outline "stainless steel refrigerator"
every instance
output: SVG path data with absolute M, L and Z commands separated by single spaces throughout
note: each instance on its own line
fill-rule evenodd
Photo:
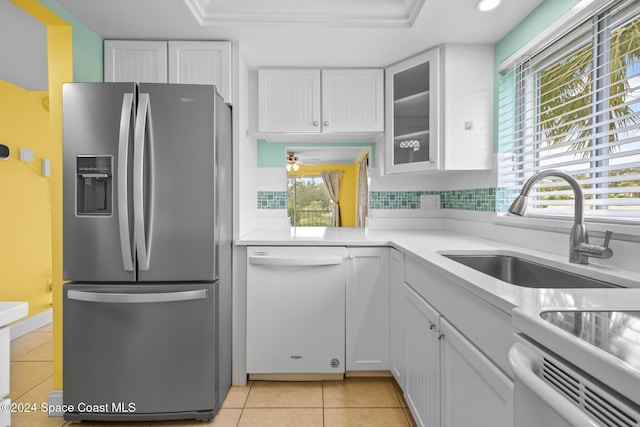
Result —
M 63 400 L 66 420 L 135 420 L 208 419 L 215 416 L 231 383 L 231 112 L 213 86 L 202 85 L 123 83 L 68 83 L 63 88 L 64 280 L 71 281 L 63 286 Z

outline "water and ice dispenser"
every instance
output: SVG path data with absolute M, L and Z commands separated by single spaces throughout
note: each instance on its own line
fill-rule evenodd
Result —
M 113 156 L 103 155 L 101 156 L 76 156 L 76 174 L 77 178 L 76 191 L 76 215 L 81 216 L 110 216 L 112 212 L 113 178 Z

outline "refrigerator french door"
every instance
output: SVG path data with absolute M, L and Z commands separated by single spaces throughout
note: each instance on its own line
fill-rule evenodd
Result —
M 120 83 L 73 83 L 63 85 L 64 279 L 72 282 L 64 286 L 63 317 L 63 401 L 66 408 L 65 420 L 212 419 L 220 405 L 217 335 L 220 326 L 217 314 L 218 276 L 218 229 L 217 144 L 220 139 L 230 139 L 230 111 L 212 86 Z

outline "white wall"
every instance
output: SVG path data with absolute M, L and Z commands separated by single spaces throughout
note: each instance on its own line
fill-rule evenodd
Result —
M 257 146 L 255 140 L 250 137 L 249 122 L 251 103 L 250 98 L 249 73 L 242 57 L 242 53 L 238 44 L 234 42 L 234 50 L 233 59 L 236 79 L 234 79 L 234 96 L 235 102 L 233 106 L 234 136 L 234 206 L 235 218 L 239 219 L 234 225 L 234 236 L 240 236 L 256 229 L 257 208 L 256 199 L 257 167 Z

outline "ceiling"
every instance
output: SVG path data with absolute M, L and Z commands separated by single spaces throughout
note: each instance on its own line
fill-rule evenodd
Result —
M 325 0 L 321 1 L 299 0 L 244 0 L 240 1 L 228 0 L 184 0 L 200 25 L 256 24 L 303 24 L 382 26 L 410 26 L 413 22 L 424 4 L 425 0 Z
M 240 43 L 241 56 L 249 68 L 274 66 L 343 67 L 383 67 L 442 43 L 481 43 L 494 44 L 543 1 L 541 0 L 503 0 L 498 9 L 483 14 L 475 8 L 476 0 L 194 0 L 54 0 L 104 39 L 193 40 L 229 40 Z

